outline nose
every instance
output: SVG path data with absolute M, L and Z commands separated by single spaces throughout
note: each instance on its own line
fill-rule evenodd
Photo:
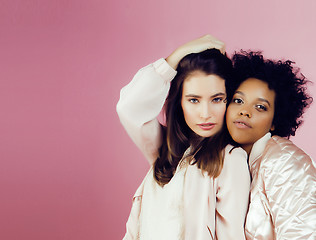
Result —
M 210 118 L 211 114 L 211 110 L 209 105 L 208 107 L 208 104 L 203 104 L 203 106 L 201 106 L 200 113 L 200 117 L 206 119 Z
M 240 109 L 239 115 L 242 116 L 247 116 L 245 117 L 251 118 L 251 113 L 246 109 L 242 109 L 241 111 Z

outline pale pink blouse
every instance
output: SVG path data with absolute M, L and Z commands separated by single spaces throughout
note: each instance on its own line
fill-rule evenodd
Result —
M 197 240 L 212 239 L 233 240 L 245 239 L 244 230 L 244 223 L 248 205 L 250 182 L 246 152 L 240 148 L 236 148 L 230 152 L 232 146 L 228 145 L 225 150 L 224 166 L 220 176 L 214 179 L 204 173 L 194 165 L 189 164 L 189 160 L 184 156 L 170 182 L 161 188 L 154 180 L 152 166 L 135 194 L 130 215 L 126 225 L 127 229 L 124 239 L 141 239 L 178 240 L 182 239 Z M 171 81 L 176 73 L 163 58 L 139 70 L 130 83 L 121 90 L 120 99 L 117 105 L 117 110 L 120 120 L 130 137 L 144 154 L 151 166 L 157 157 L 158 149 L 161 144 L 161 127 L 157 117 L 161 111 L 168 93 Z

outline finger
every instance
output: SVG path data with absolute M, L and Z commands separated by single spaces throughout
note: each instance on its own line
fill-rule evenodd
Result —
M 225 44 L 221 43 L 217 43 L 213 42 L 210 44 L 208 44 L 208 49 L 212 49 L 213 48 L 217 49 L 223 54 L 225 54 L 226 49 Z

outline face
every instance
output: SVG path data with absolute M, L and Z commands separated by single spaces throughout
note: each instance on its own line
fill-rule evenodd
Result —
M 272 124 L 274 115 L 275 103 L 275 92 L 269 89 L 267 83 L 255 78 L 249 78 L 241 84 L 234 94 L 232 101 L 228 106 L 226 118 L 227 122 L 227 127 L 231 136 L 232 136 L 233 140 L 240 144 L 249 154 L 254 143 L 268 132 L 274 128 Z
M 193 132 L 202 137 L 211 137 L 222 129 L 226 107 L 226 92 L 224 79 L 216 75 L 207 75 L 201 72 L 194 72 L 184 80 L 181 103 L 186 123 Z

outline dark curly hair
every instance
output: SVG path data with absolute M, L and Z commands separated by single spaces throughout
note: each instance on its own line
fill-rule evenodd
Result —
M 294 136 L 297 128 L 304 122 L 301 119 L 305 109 L 312 103 L 313 99 L 306 93 L 306 83 L 309 82 L 301 72 L 299 68 L 293 66 L 294 62 L 289 60 L 284 61 L 280 60 L 277 61 L 264 58 L 261 52 L 247 51 L 242 50 L 239 52 L 234 54 L 232 59 L 235 73 L 235 80 L 233 89 L 237 89 L 241 83 L 249 78 L 255 78 L 263 81 L 267 83 L 270 89 L 275 91 L 276 95 L 275 102 L 275 109 L 273 123 L 275 129 L 271 131 L 272 135 L 278 135 L 282 137 L 290 137 L 290 135 Z

